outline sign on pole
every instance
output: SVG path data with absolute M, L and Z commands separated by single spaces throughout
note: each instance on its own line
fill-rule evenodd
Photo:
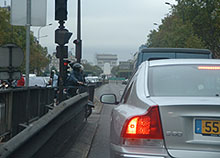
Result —
M 5 71 L 0 71 L 0 79 L 3 80 L 10 80 L 8 79 L 15 80 L 19 80 L 21 77 L 21 72 L 20 71 L 10 72 L 10 73 L 6 71 L 4 72 Z
M 26 26 L 27 22 L 27 0 L 11 0 L 11 24 L 14 25 L 22 26 Z M 31 26 L 44 26 L 46 25 L 47 9 L 47 0 L 32 0 L 31 3 Z
M 12 51 L 11 57 L 12 62 L 11 64 L 13 65 L 10 65 L 10 50 L 8 46 L 7 48 L 7 44 L 6 46 L 0 47 L 0 67 L 7 67 L 11 66 L 13 67 L 17 67 L 21 66 L 22 62 L 23 62 L 24 56 L 22 49 L 16 46 L 15 45 L 11 47 Z
M 8 80 L 13 81 L 11 80 L 16 80 L 20 79 L 21 75 L 20 71 L 18 69 L 19 65 L 20 67 L 22 63 L 24 58 L 24 54 L 21 48 L 14 44 L 7 44 L 1 47 L 0 48 L 0 79 L 3 80 Z

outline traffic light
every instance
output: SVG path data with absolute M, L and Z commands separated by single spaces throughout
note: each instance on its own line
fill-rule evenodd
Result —
M 64 45 L 68 43 L 70 38 L 72 35 L 73 34 L 66 29 L 58 29 L 56 30 L 55 31 L 55 43 L 59 44 L 60 45 Z
M 55 0 L 55 20 L 62 20 L 60 21 L 64 20 L 67 20 L 67 0 Z
M 63 58 L 68 58 L 68 46 L 57 46 L 56 49 L 56 56 L 57 58 L 61 58 L 62 53 L 63 54 Z
M 63 74 L 64 75 L 63 78 L 65 82 L 66 80 L 68 72 L 68 69 L 71 67 L 69 65 L 70 61 L 68 60 L 63 60 L 63 71 L 64 69 Z

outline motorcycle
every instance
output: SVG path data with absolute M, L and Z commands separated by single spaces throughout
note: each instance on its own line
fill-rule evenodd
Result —
M 6 81 L 1 81 L 0 88 L 1 89 L 5 89 L 9 88 L 9 83 Z
M 65 98 L 68 99 L 72 97 L 82 93 L 87 92 L 89 93 L 88 89 L 89 85 L 87 84 L 82 84 L 84 85 L 74 86 L 68 86 L 65 88 L 64 89 Z M 86 121 L 87 119 L 92 113 L 92 109 L 95 107 L 93 101 L 93 96 L 91 97 L 89 97 L 87 105 L 85 111 L 85 115 Z

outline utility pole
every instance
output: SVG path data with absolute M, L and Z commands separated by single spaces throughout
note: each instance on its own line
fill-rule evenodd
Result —
M 65 44 L 67 44 L 72 34 L 67 29 L 66 30 L 64 25 L 67 18 L 67 0 L 55 0 L 55 20 L 58 20 L 60 25 L 59 24 L 59 28 L 55 30 L 55 43 L 59 44 L 58 45 L 56 48 L 56 57 L 60 59 L 59 68 L 59 82 L 58 80 L 59 86 L 59 94 L 58 98 L 59 102 L 63 101 L 63 94 L 64 78 L 64 58 L 68 58 L 68 46 L 65 46 Z
M 81 62 L 82 54 L 82 47 L 81 32 L 81 0 L 78 0 L 78 8 L 77 13 L 78 11 L 77 16 L 77 39 L 72 42 L 76 45 L 76 50 L 75 54 L 77 61 L 77 63 L 80 63 Z
M 29 68 L 30 52 L 30 34 L 31 18 L 31 0 L 27 0 L 27 16 L 26 31 L 26 77 L 25 86 L 27 86 L 28 88 L 29 84 Z

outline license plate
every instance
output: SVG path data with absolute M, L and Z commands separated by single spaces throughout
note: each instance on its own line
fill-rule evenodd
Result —
M 199 134 L 215 136 L 220 136 L 220 121 L 218 120 L 204 120 L 196 119 L 195 122 L 195 133 Z

